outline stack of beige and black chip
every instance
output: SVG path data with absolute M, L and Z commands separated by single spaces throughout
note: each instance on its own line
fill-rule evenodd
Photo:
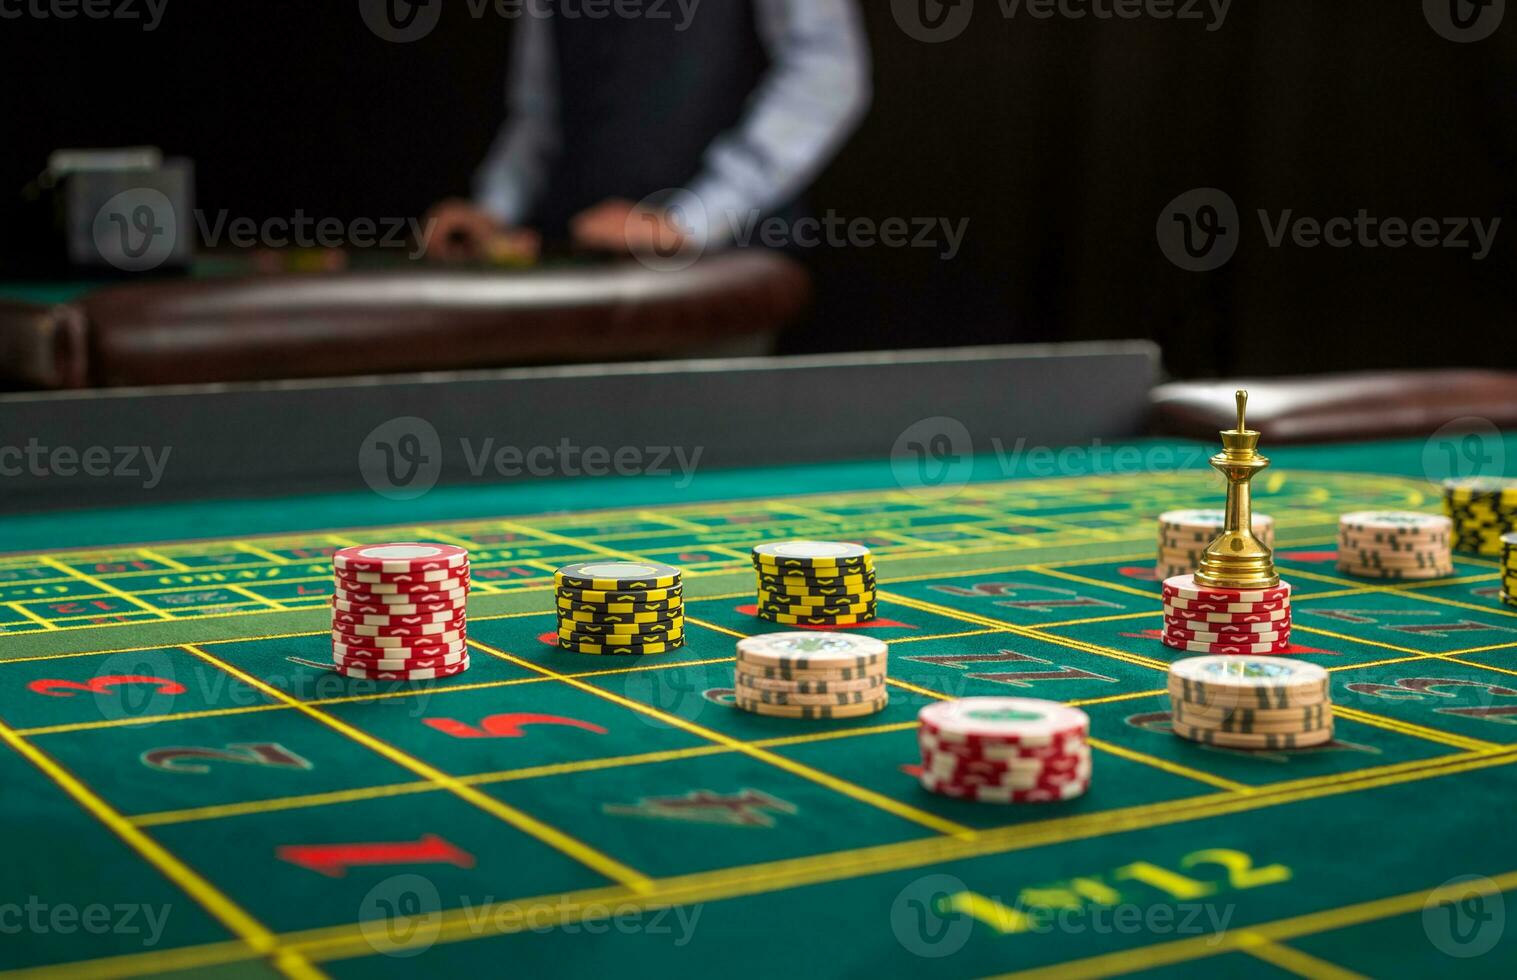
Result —
M 737 643 L 734 689 L 736 707 L 755 714 L 777 717 L 809 719 L 838 719 L 865 716 L 882 710 L 888 704 L 886 643 L 873 637 L 833 632 L 803 631 L 768 634 L 744 638 Z
M 1156 567 L 1156 579 L 1161 582 L 1174 577 L 1191 574 L 1195 571 L 1206 548 L 1221 532 L 1225 525 L 1225 511 L 1212 509 L 1189 509 L 1165 512 L 1158 518 L 1158 553 Z M 1252 529 L 1255 536 L 1270 549 L 1274 549 L 1274 520 L 1266 514 L 1253 513 L 1252 518 Z
M 555 572 L 559 647 L 576 652 L 601 655 L 646 655 L 670 652 L 684 645 L 684 622 L 682 600 L 682 574 L 679 568 L 662 564 L 626 561 L 602 560 L 567 565 Z
M 1196 742 L 1228 748 L 1277 750 L 1314 747 L 1328 743 L 1333 739 L 1333 721 L 1328 672 L 1322 667 L 1305 661 L 1269 656 L 1217 655 L 1183 659 L 1171 664 L 1168 685 L 1172 708 L 1172 729 L 1175 735 Z
M 1374 578 L 1423 580 L 1450 576 L 1454 572 L 1451 553 L 1453 524 L 1449 517 L 1413 512 L 1385 511 L 1365 511 L 1345 514 L 1339 518 L 1338 543 L 1338 569 L 1356 576 Z
M 853 543 L 800 540 L 757 545 L 753 550 L 752 557 L 757 576 L 757 614 L 760 618 L 787 625 L 818 626 L 855 625 L 873 620 L 876 616 L 876 579 L 872 556 L 867 547 Z

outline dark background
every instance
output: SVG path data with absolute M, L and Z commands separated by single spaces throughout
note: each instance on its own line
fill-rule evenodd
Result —
M 925 45 L 899 29 L 886 0 L 868 0 L 866 14 L 877 66 L 874 113 L 810 195 L 813 210 L 873 218 L 937 216 L 971 220 L 963 253 L 949 263 L 928 249 L 841 249 L 811 255 L 825 288 L 816 322 L 790 344 L 800 350 L 1148 336 L 1162 343 L 1170 370 L 1180 376 L 1279 374 L 1393 366 L 1517 365 L 1517 347 L 1506 342 L 1513 319 L 1514 164 L 1517 160 L 1517 12 L 1487 41 L 1455 45 L 1431 30 L 1418 0 L 1236 0 L 1218 32 L 1199 22 L 1004 19 L 994 0 L 979 0 L 970 28 L 953 42 Z M 492 15 L 476 21 L 450 0 L 437 30 L 418 44 L 386 44 L 362 26 L 355 0 L 170 0 L 163 24 L 153 34 L 126 20 L 0 19 L 0 186 L 7 211 L 54 147 L 154 144 L 197 161 L 199 206 L 255 218 L 293 213 L 344 218 L 418 215 L 440 197 L 466 192 L 471 172 L 500 124 L 510 22 Z M 1494 252 L 1482 263 L 1463 250 L 1267 248 L 1255 209 L 1325 218 L 1366 209 L 1379 217 L 1503 217 Z M 1164 205 L 1183 191 L 1207 185 L 1229 191 L 1243 213 L 1244 239 L 1235 260 L 1215 273 L 1182 272 L 1156 246 L 1155 224 Z M 11 262 L 28 243 L 17 234 L 4 241 Z

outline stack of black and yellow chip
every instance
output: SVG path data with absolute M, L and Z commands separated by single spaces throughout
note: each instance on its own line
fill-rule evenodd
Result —
M 1499 596 L 1502 602 L 1510 606 L 1517 606 L 1517 533 L 1508 533 L 1501 538 L 1502 546 L 1501 585 Z
M 555 572 L 559 647 L 586 654 L 613 655 L 640 655 L 664 653 L 682 647 L 684 640 L 681 570 L 672 566 L 628 561 L 603 560 L 570 564 Z
M 786 541 L 759 545 L 753 549 L 753 560 L 757 575 L 757 613 L 760 618 L 787 625 L 824 626 L 861 624 L 876 618 L 876 577 L 869 548 L 851 543 L 812 541 Z
M 1502 535 L 1517 529 L 1517 480 L 1501 478 L 1474 477 L 1444 481 L 1445 514 L 1453 520 L 1453 548 L 1457 551 L 1491 555 L 1502 554 Z

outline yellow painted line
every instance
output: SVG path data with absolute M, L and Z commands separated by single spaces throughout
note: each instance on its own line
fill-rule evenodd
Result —
M 1456 899 L 1476 891 L 1483 893 L 1507 892 L 1517 887 L 1517 870 L 1492 877 L 1489 886 L 1470 881 L 1451 888 L 1440 886 L 1238 929 L 1198 936 L 1066 962 L 1052 966 L 1001 975 L 1000 980 L 1024 980 L 1101 978 L 1184 963 L 1229 952 L 1242 951 L 1248 943 L 1262 939 L 1272 942 L 1282 942 L 1421 911 L 1426 904 L 1443 898 Z
M 1285 971 L 1313 980 L 1370 980 L 1370 978 L 1294 948 L 1271 941 L 1259 934 L 1244 930 L 1243 938 L 1245 945 L 1241 947 L 1241 951 Z
M 1071 706 L 1080 707 L 1138 699 L 1162 695 L 1168 696 L 1168 688 L 1134 692 L 1097 698 L 1081 699 L 1075 699 L 1065 702 Z
M 301 955 L 282 946 L 275 935 L 197 872 L 128 821 L 72 774 L 43 752 L 20 737 L 5 724 L 0 723 L 0 739 L 38 769 L 67 795 L 157 870 L 192 898 L 236 936 L 256 955 L 269 958 L 274 966 L 289 977 L 314 978 L 325 976 Z
M 184 572 L 191 571 L 191 567 L 177 561 L 151 549 L 142 548 L 137 551 L 142 556 L 150 560 L 160 562 L 166 566 L 171 570 Z
M 40 625 L 42 629 L 35 631 L 19 631 L 24 634 L 61 629 L 58 625 L 37 615 L 20 602 L 10 602 L 5 605 L 29 620 Z
M 487 795 L 381 740 L 303 702 L 193 645 L 186 644 L 183 648 L 263 693 L 287 703 L 296 710 L 394 763 L 449 791 L 467 802 L 611 879 L 639 893 L 650 888 L 650 879 L 558 829 Z
M 627 698 L 470 639 L 469 645 L 488 654 L 541 673 L 581 690 L 729 748 L 802 778 L 826 787 L 875 808 L 941 833 L 963 838 L 973 838 L 975 832 L 967 827 L 781 756 L 631 699 Z
M 1255 787 L 1143 753 L 1138 752 L 1100 739 L 1091 738 L 1087 740 L 1091 747 L 1134 762 L 1234 793 L 1251 793 L 1257 791 Z
M 1030 570 L 1042 574 L 1083 584 L 1096 586 L 1109 590 L 1132 595 L 1162 604 L 1162 595 L 1142 590 L 1121 584 L 1107 582 L 1067 572 L 1060 569 L 1034 566 Z
M 98 590 L 102 593 L 120 599 L 138 607 L 144 611 L 156 614 L 162 619 L 168 620 L 172 618 L 169 614 L 127 593 L 121 591 L 97 579 L 70 567 L 49 556 L 43 556 L 39 560 L 53 569 L 84 583 Z
M 1413 737 L 1475 752 L 1490 752 L 1505 748 L 1499 744 L 1466 737 L 1343 706 L 1333 705 L 1334 716 Z

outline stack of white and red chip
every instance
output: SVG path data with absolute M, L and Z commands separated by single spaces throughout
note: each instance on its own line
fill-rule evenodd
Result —
M 928 791 L 959 799 L 1001 803 L 1040 803 L 1072 799 L 1086 793 L 1091 781 L 1092 761 L 1088 742 L 1089 718 L 1083 711 L 1052 701 L 1007 697 L 976 697 L 933 703 L 920 711 L 918 737 L 922 761 L 920 783 Z
M 1282 580 L 1277 586 L 1255 590 L 1242 590 L 1208 587 L 1197 584 L 1193 575 L 1171 577 L 1163 583 L 1163 643 L 1175 649 L 1200 654 L 1231 654 L 1264 655 L 1283 652 L 1290 647 L 1290 584 Z
M 457 675 L 470 667 L 466 646 L 466 603 L 469 585 L 468 552 L 453 545 L 418 543 L 367 544 L 343 549 L 333 555 L 335 590 L 333 621 L 333 652 L 336 669 L 350 677 L 379 680 L 429 680 Z
M 1198 568 L 1205 549 L 1225 527 L 1225 512 L 1217 509 L 1189 509 L 1165 512 L 1158 518 L 1158 549 L 1156 565 L 1156 578 L 1160 581 L 1194 572 Z M 1251 524 L 1254 535 L 1265 545 L 1274 550 L 1274 521 L 1269 515 L 1254 513 Z

